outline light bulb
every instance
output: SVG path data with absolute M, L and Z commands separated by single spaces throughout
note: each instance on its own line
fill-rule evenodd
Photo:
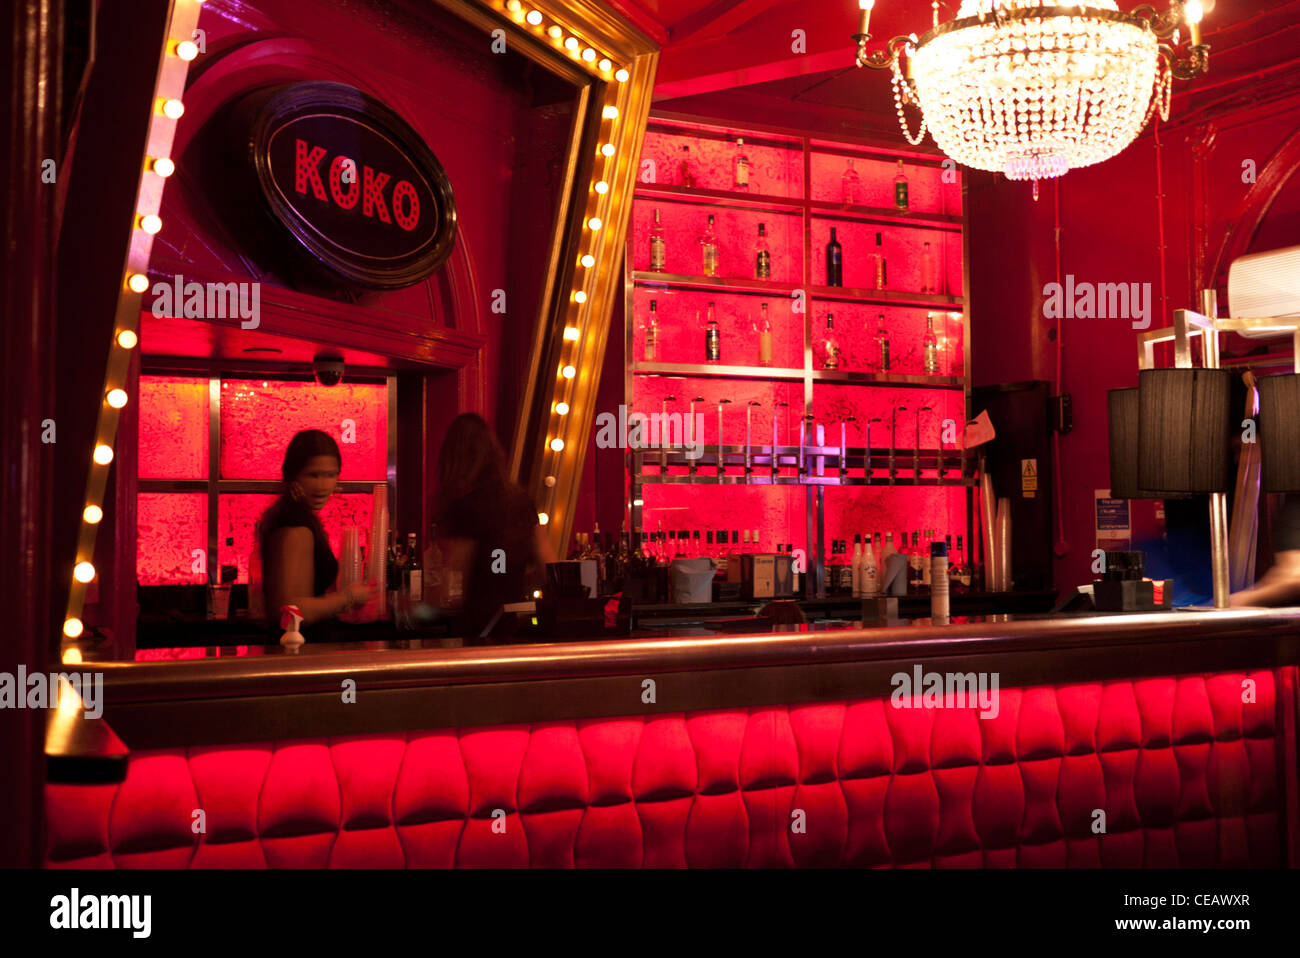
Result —
M 566 341 L 577 341 L 580 337 L 580 330 L 575 327 L 566 327 L 563 336 Z
M 591 217 L 588 222 L 588 227 L 594 231 L 598 231 L 601 227 L 603 225 L 601 220 L 596 217 Z
M 603 195 L 607 193 L 609 189 L 608 183 L 602 180 L 597 182 L 594 187 L 595 191 L 599 194 Z
M 615 79 L 619 82 L 626 82 L 629 78 L 630 75 L 626 69 L 619 69 L 615 75 Z
M 132 349 L 138 344 L 138 338 L 135 332 L 131 330 L 122 330 L 117 337 L 117 341 L 118 345 L 125 349 Z
M 603 108 L 602 114 L 605 119 L 616 119 L 619 115 L 617 107 L 612 105 L 608 105 Z
M 506 9 L 513 13 L 519 12 L 522 8 L 522 3 L 518 0 L 507 0 Z
M 590 254 L 585 254 L 580 261 L 582 266 L 586 268 L 591 268 L 595 263 L 595 258 Z
M 644 504 L 642 499 L 633 499 L 633 505 L 638 507 Z
M 554 39 L 560 39 L 563 33 L 562 29 L 557 25 L 552 25 L 547 32 L 550 37 Z
M 1198 0 L 1187 0 L 1183 6 L 1184 19 L 1190 24 L 1202 22 L 1204 13 L 1202 3 Z
M 581 304 L 585 303 L 587 300 L 587 294 L 583 290 L 578 290 L 574 295 L 574 299 L 576 303 Z
M 556 484 L 556 480 L 554 476 L 547 476 L 544 480 L 544 485 L 549 488 L 553 488 Z
M 175 164 L 170 158 L 160 157 L 152 161 L 151 167 L 156 174 L 164 178 L 171 176 L 175 171 Z
M 612 143 L 606 143 L 601 148 L 601 152 L 604 156 L 609 157 L 615 155 L 616 149 Z
M 66 649 L 62 655 L 62 660 L 63 664 L 75 665 L 82 663 L 83 659 L 80 649 L 74 646 Z
M 130 276 L 128 280 L 128 288 L 135 293 L 144 293 L 149 287 L 149 282 L 147 276 L 141 273 L 135 273 Z
M 612 63 L 608 58 L 604 58 L 599 61 L 598 68 L 602 71 L 607 72 L 611 69 Z
M 534 10 L 529 13 L 526 18 L 529 24 L 535 26 L 540 25 L 543 19 L 542 14 L 538 11 Z
M 591 48 L 585 48 L 582 53 L 582 59 L 587 62 L 594 62 L 596 58 L 596 52 Z
M 567 379 L 572 379 L 576 374 L 576 368 L 572 365 L 565 365 L 562 370 L 562 376 Z
M 571 51 L 575 51 L 578 49 L 579 43 L 577 39 L 571 36 L 566 39 L 564 44 L 566 48 Z
M 106 400 L 111 407 L 119 409 L 125 406 L 128 400 L 128 394 L 122 389 L 116 388 L 111 390 L 107 393 Z
M 185 40 L 176 45 L 176 55 L 183 61 L 191 61 L 195 59 L 199 52 L 198 46 L 191 40 Z
M 93 459 L 97 464 L 106 465 L 112 462 L 114 454 L 112 448 L 106 445 L 100 444 L 95 447 L 93 455 Z
M 180 118 L 184 112 L 184 107 L 181 101 L 176 99 L 166 99 L 162 105 L 162 111 L 165 116 L 174 120 Z
M 139 224 L 141 229 L 148 234 L 156 234 L 162 229 L 162 223 L 160 218 L 155 214 L 146 214 L 140 218 Z
M 562 451 L 564 447 L 564 443 L 563 439 L 557 437 L 550 442 L 550 447 L 553 451 L 558 452 Z
M 95 570 L 93 564 L 89 562 L 84 561 L 76 564 L 74 568 L 74 577 L 78 582 L 87 583 L 93 580 L 95 576 Z
M 70 638 L 77 638 L 83 633 L 83 624 L 81 620 L 75 617 L 71 617 L 64 621 L 63 633 Z
M 561 401 L 556 404 L 555 409 L 556 413 L 560 415 L 566 415 L 570 410 L 569 403 Z
M 85 507 L 83 511 L 83 520 L 89 524 L 97 524 L 103 519 L 103 511 L 99 506 L 91 504 Z
M 549 521 L 549 517 L 547 513 L 543 512 L 538 512 L 538 520 L 539 524 L 543 526 L 547 525 Z

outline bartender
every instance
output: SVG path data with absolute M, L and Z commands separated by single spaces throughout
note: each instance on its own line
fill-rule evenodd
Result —
M 280 611 L 285 606 L 296 606 L 302 615 L 301 629 L 306 640 L 327 641 L 332 637 L 329 621 L 340 613 L 367 603 L 378 593 L 374 583 L 355 583 L 342 590 L 330 592 L 339 571 L 339 562 L 331 551 L 319 514 L 335 491 L 341 469 L 341 454 L 337 443 L 325 432 L 315 429 L 299 431 L 289 443 L 282 464 L 283 491 L 278 500 L 265 512 L 260 523 L 264 584 L 269 629 L 279 635 Z
M 502 606 L 526 598 L 528 573 L 556 560 L 554 549 L 538 520 L 537 508 L 527 493 L 508 478 L 502 448 L 485 420 L 476 414 L 464 413 L 452 420 L 438 455 L 439 483 L 435 519 L 443 567 L 440 577 L 444 582 L 454 578 L 464 582 L 464 597 L 458 629 L 467 639 L 481 636 L 486 629 L 492 638 L 508 638 L 512 620 L 497 619 Z

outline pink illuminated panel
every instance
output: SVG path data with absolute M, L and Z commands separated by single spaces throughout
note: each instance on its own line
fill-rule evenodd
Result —
M 139 476 L 143 479 L 206 479 L 208 469 L 209 407 L 209 380 L 204 378 L 141 375 L 139 389 Z
M 248 583 L 248 563 L 254 547 L 256 525 L 265 511 L 276 499 L 276 495 L 233 494 L 220 496 L 218 510 L 219 521 L 218 552 L 220 564 L 235 565 L 239 569 L 237 583 Z M 360 540 L 364 548 L 369 534 L 373 498 L 369 494 L 356 493 L 333 495 L 319 515 L 335 558 L 340 556 L 343 527 L 356 524 L 362 528 Z M 233 544 L 227 544 L 228 539 L 234 539 Z
M 207 496 L 201 493 L 138 493 L 137 498 L 137 577 L 140 585 L 200 584 L 208 580 L 203 571 L 195 571 L 196 562 L 200 562 L 207 550 Z
M 704 326 L 709 301 L 715 302 L 715 314 L 720 330 L 720 365 L 758 366 L 760 358 L 757 326 L 761 324 L 763 304 L 767 304 L 767 313 L 772 329 L 772 367 L 802 369 L 804 348 L 803 317 L 793 312 L 790 298 L 778 295 L 769 297 L 722 293 L 707 294 L 637 286 L 634 292 L 633 358 L 637 363 L 706 363 Z M 652 362 L 645 359 L 645 325 L 649 316 L 649 303 L 656 301 L 658 328 L 656 356 Z
M 810 200 L 842 204 L 844 195 L 844 176 L 850 158 L 861 183 L 861 194 L 856 205 L 894 210 L 894 179 L 897 174 L 897 158 L 865 157 L 838 152 L 819 152 L 819 143 L 813 142 L 810 166 L 811 174 Z M 961 177 L 956 168 L 948 170 L 932 165 L 916 165 L 910 158 L 904 158 L 903 172 L 908 181 L 908 210 L 912 213 L 927 214 L 962 215 Z
M 932 319 L 938 347 L 938 376 L 963 376 L 964 369 L 962 313 L 917 307 L 888 305 L 868 305 L 813 299 L 812 304 L 814 370 L 824 370 L 827 353 L 827 315 L 834 313 L 834 340 L 840 350 L 838 372 L 881 372 L 881 351 L 877 334 L 883 323 L 888 338 L 890 363 L 888 372 L 896 374 L 926 375 L 924 364 L 924 338 L 927 327 L 927 316 Z
M 827 487 L 824 502 L 826 540 L 845 539 L 851 543 L 855 534 L 893 533 L 895 548 L 899 547 L 900 532 L 906 530 L 909 536 L 913 530 L 922 533 L 921 540 L 925 542 L 924 531 L 934 529 L 934 537 L 941 542 L 945 535 L 952 535 L 954 552 L 958 535 L 966 537 L 965 493 L 963 487 L 955 486 L 933 488 L 863 486 Z M 964 542 L 966 557 L 970 557 L 969 543 Z
M 680 171 L 683 145 L 688 147 L 697 171 L 696 188 L 712 190 L 732 190 L 734 162 L 736 151 L 735 137 L 723 138 L 714 133 L 710 135 L 688 131 L 670 133 L 648 130 L 644 137 L 638 181 L 644 184 L 683 186 Z M 745 137 L 744 151 L 750 162 L 748 193 L 786 197 L 801 197 L 803 192 L 803 157 L 796 143 L 788 145 L 766 138 L 761 141 Z
M 796 285 L 802 281 L 802 220 L 796 213 L 759 211 L 642 198 L 635 201 L 633 210 L 632 263 L 635 270 L 648 270 L 650 261 L 650 231 L 653 225 L 654 210 L 658 209 L 665 240 L 665 273 L 698 276 L 704 272 L 700 238 L 706 229 L 708 216 L 713 215 L 718 254 L 717 277 L 755 279 L 757 228 L 762 223 L 771 255 L 769 281 Z
M 877 387 L 816 383 L 813 392 L 813 416 L 816 423 L 825 424 L 827 445 L 839 445 L 840 424 L 852 416 L 858 420 L 846 426 L 848 444 L 852 447 L 866 445 L 866 425 L 870 419 L 879 418 L 881 422 L 871 424 L 871 445 L 884 450 L 894 442 L 900 467 L 905 457 L 910 470 L 911 450 L 915 447 L 919 415 L 920 449 L 933 449 L 939 446 L 944 420 L 951 420 L 958 443 L 944 445 L 956 456 L 964 429 L 965 420 L 963 391 L 959 388 L 941 390 Z M 896 435 L 891 427 L 896 422 Z M 923 411 L 926 405 L 934 408 Z
M 812 285 L 826 286 L 826 266 L 825 249 L 830 240 L 830 228 L 836 228 L 836 239 L 842 247 L 842 275 L 844 287 L 868 289 L 876 287 L 871 255 L 876 248 L 876 233 L 880 235 L 885 264 L 886 291 L 920 292 L 923 284 L 921 264 L 925 243 L 929 243 L 936 260 L 940 279 L 938 296 L 962 297 L 962 236 L 953 231 L 907 227 L 891 223 L 867 223 L 814 217 L 811 224 Z
M 313 383 L 226 379 L 222 382 L 220 476 L 225 479 L 279 479 L 285 450 L 294 433 L 311 427 L 329 433 L 339 444 L 343 459 L 342 480 L 385 481 L 387 469 L 387 387 L 382 384 L 342 384 L 329 388 Z
M 686 485 L 652 484 L 644 488 L 643 527 L 644 531 L 700 531 L 701 552 L 705 547 L 707 531 L 748 531 L 751 536 L 756 528 L 760 531 L 759 549 L 771 553 L 778 544 L 793 543 L 797 548 L 806 549 L 806 492 L 801 486 L 727 486 L 721 495 L 718 490 Z
M 766 381 L 693 378 L 662 376 L 636 376 L 632 410 L 656 415 L 665 409 L 664 401 L 669 396 L 677 397 L 666 404 L 666 412 L 680 414 L 684 420 L 689 417 L 691 400 L 701 396 L 705 400 L 695 404 L 695 412 L 702 415 L 703 442 L 710 445 L 718 443 L 718 409 L 722 407 L 723 444 L 738 445 L 745 443 L 746 410 L 750 408 L 751 440 L 753 444 L 771 443 L 774 415 L 776 419 L 779 446 L 797 444 L 799 422 L 803 412 L 803 383 L 777 383 Z M 758 406 L 750 407 L 749 402 L 758 402 Z M 710 495 L 717 496 L 717 490 L 710 490 Z M 719 403 L 723 399 L 729 399 L 730 403 Z

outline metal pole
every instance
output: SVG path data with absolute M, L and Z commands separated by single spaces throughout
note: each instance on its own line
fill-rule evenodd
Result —
M 1229 608 L 1230 586 L 1229 561 L 1229 536 L 1227 494 L 1223 493 L 1211 493 L 1209 502 L 1210 520 L 1213 599 L 1215 609 Z M 1204 360 L 1207 368 L 1219 368 L 1218 331 L 1208 328 L 1204 333 Z M 1201 293 L 1202 314 L 1211 320 L 1217 319 L 1217 295 L 1215 289 L 1203 289 Z M 1183 334 L 1182 343 L 1186 343 L 1186 324 L 1180 321 L 1178 331 Z

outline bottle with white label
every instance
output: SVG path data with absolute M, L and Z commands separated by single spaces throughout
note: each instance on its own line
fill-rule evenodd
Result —
M 733 189 L 747 191 L 749 187 L 750 161 L 744 150 L 743 138 L 738 138 L 736 142 L 736 149 L 733 161 Z
M 654 211 L 654 221 L 650 233 L 650 271 L 664 272 L 665 268 L 666 254 L 666 244 L 664 232 L 661 222 L 659 209 L 657 207 Z
M 863 557 L 862 596 L 867 597 L 879 595 L 879 571 L 875 554 L 872 547 L 870 534 L 867 534 Z
M 768 304 L 764 302 L 761 306 L 761 319 L 758 329 L 759 353 L 759 364 L 763 366 L 771 366 L 773 361 L 773 332 L 768 313 Z
M 649 315 L 645 324 L 644 335 L 644 349 L 643 358 L 645 362 L 653 362 L 657 360 L 657 344 L 659 329 L 657 314 L 657 300 L 650 300 Z
M 947 625 L 949 621 L 949 582 L 947 566 L 947 551 L 946 542 L 931 542 L 929 563 L 931 568 L 930 576 L 932 584 L 931 593 L 931 616 L 935 625 Z
M 852 573 L 851 595 L 856 598 L 863 596 L 863 555 L 861 533 L 854 534 L 854 546 L 851 563 Z

